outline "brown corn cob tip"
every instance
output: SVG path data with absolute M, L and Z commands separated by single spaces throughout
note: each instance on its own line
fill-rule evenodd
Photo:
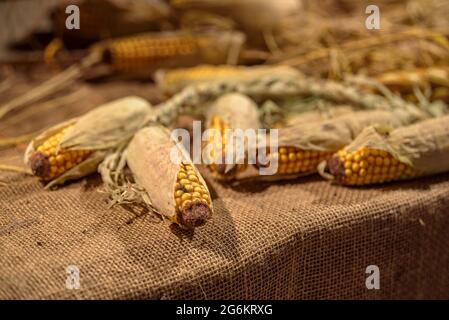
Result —
M 180 169 L 177 176 L 177 181 L 175 185 L 174 195 L 176 204 L 177 218 L 178 223 L 188 228 L 194 228 L 203 225 L 209 218 L 211 214 L 211 202 L 206 187 L 200 182 L 196 173 L 192 166 L 187 163 L 180 164 Z
M 201 226 L 209 219 L 210 215 L 210 208 L 206 205 L 200 203 L 198 204 L 193 204 L 189 207 L 184 208 L 178 213 L 177 217 L 179 222 L 184 226 L 190 229 Z
M 61 140 L 65 133 L 70 127 L 67 127 L 49 138 L 41 145 L 37 149 L 30 157 L 30 166 L 33 173 L 44 181 L 48 181 L 54 179 L 83 161 L 93 152 L 85 150 L 69 151 L 63 151 L 55 152 Z
M 364 147 L 352 152 L 348 152 L 341 150 L 327 161 L 327 166 L 330 172 L 334 177 L 337 182 L 347 185 L 367 185 L 387 182 L 397 180 L 409 179 L 420 175 L 419 172 L 410 166 L 399 161 L 386 151 Z
M 226 164 L 224 164 L 227 140 L 228 138 L 226 135 L 225 130 L 230 129 L 228 124 L 223 121 L 219 116 L 213 116 L 209 125 L 208 129 L 214 129 L 220 132 L 221 138 L 221 142 L 212 149 L 209 155 L 210 159 L 215 159 L 216 153 L 219 150 L 221 150 L 222 159 L 222 163 L 212 163 L 208 165 L 209 168 L 214 174 L 222 179 L 232 179 L 237 174 L 246 170 L 248 164 L 236 164 L 232 169 L 225 173 L 226 168 Z M 209 143 L 213 144 L 215 139 L 212 134 L 209 138 Z
M 296 147 L 279 147 L 278 152 L 268 154 L 268 158 L 277 157 L 278 161 L 278 169 L 276 174 L 297 174 L 311 172 L 315 171 L 319 163 L 330 158 L 333 153 L 331 152 L 324 151 L 304 150 L 300 148 Z

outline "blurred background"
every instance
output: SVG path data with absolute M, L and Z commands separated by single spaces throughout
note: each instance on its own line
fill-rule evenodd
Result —
M 28 119 L 36 112 L 45 120 L 40 125 L 48 126 L 64 118 L 82 113 L 101 102 L 136 93 L 156 103 L 179 91 L 184 85 L 183 81 L 173 82 L 168 70 L 209 65 L 233 66 L 278 65 L 293 67 L 306 76 L 339 81 L 349 76 L 362 75 L 376 79 L 393 91 L 414 102 L 418 101 L 420 96 L 432 101 L 449 101 L 448 69 L 449 65 L 449 0 L 376 1 L 334 0 L 317 1 L 303 0 L 83 0 L 76 1 L 49 0 L 0 1 L 0 127 L 2 136 L 25 134 L 41 129 Z M 367 18 L 366 7 L 375 4 L 380 10 L 380 29 L 367 30 L 365 23 Z M 80 29 L 67 29 L 66 20 L 70 15 L 65 8 L 74 3 L 80 8 Z M 207 79 L 207 69 L 199 68 L 190 76 L 181 75 L 182 80 Z M 213 70 L 212 77 L 218 77 L 223 74 Z

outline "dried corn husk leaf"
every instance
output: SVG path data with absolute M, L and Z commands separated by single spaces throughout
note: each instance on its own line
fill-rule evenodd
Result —
M 365 146 L 374 149 L 385 150 L 398 160 L 413 167 L 415 169 L 425 175 L 441 173 L 449 170 L 449 116 L 445 116 L 438 118 L 430 119 L 416 124 L 389 131 L 382 128 L 371 127 L 364 130 L 355 141 L 344 149 L 348 151 L 353 151 Z
M 355 111 L 355 108 L 349 105 L 336 104 L 318 97 L 297 97 L 283 97 L 279 99 L 269 100 L 264 101 L 260 106 L 261 120 L 264 127 L 276 127 L 276 128 L 311 122 L 320 121 L 342 115 L 349 112 Z
M 224 65 L 217 66 L 211 65 L 199 65 L 199 66 L 188 68 L 181 68 L 169 70 L 158 70 L 155 75 L 155 80 L 159 88 L 165 92 L 172 95 L 180 91 L 189 85 L 214 81 L 247 81 L 271 74 L 282 75 L 299 76 L 300 74 L 296 69 L 283 66 L 255 66 L 251 67 Z
M 294 114 L 289 116 L 276 126 L 279 127 L 296 127 L 309 124 L 309 123 L 322 121 L 338 117 L 344 115 L 348 114 L 354 111 L 353 107 L 346 105 L 337 105 L 333 107 L 325 109 L 321 109 L 300 113 Z
M 244 132 L 248 129 L 253 130 L 255 134 L 260 127 L 259 115 L 256 104 L 251 99 L 244 95 L 237 93 L 230 93 L 222 96 L 213 103 L 208 110 L 206 116 L 206 125 L 208 129 L 215 129 L 214 131 L 210 131 L 209 140 L 204 146 L 204 148 L 213 150 L 222 155 L 221 160 L 217 159 L 220 163 L 212 161 L 210 167 L 218 178 L 228 179 L 237 177 L 246 167 L 245 161 L 248 155 L 248 141 L 240 141 L 234 138 L 233 148 L 229 148 L 229 142 L 233 134 L 234 130 L 241 130 Z M 227 152 L 233 152 L 234 157 L 232 163 L 225 163 L 226 156 Z M 217 133 L 220 134 L 219 146 L 214 145 Z M 242 143 L 243 148 L 243 152 L 237 152 L 238 143 Z M 220 131 L 227 129 L 229 131 Z
M 398 109 L 390 111 L 378 110 L 356 112 L 320 122 L 316 122 L 299 126 L 284 128 L 279 129 L 279 146 L 291 146 L 300 148 L 305 150 L 326 151 L 336 151 L 351 143 L 353 140 L 365 127 L 373 125 L 382 125 L 394 128 L 406 125 L 428 118 L 428 115 L 422 112 L 418 109 Z
M 193 164 L 185 149 L 171 138 L 170 133 L 165 127 L 155 124 L 147 127 L 141 130 L 137 133 L 129 144 L 126 153 L 128 166 L 131 170 L 137 184 L 143 188 L 148 196 L 147 204 L 152 208 L 156 208 L 158 212 L 171 221 L 185 227 L 175 209 L 176 205 L 174 194 L 178 173 L 180 170 L 180 164 L 172 161 L 171 155 L 173 151 L 181 162 L 189 164 L 193 167 L 200 182 L 206 189 L 210 200 L 210 193 L 204 180 L 199 172 Z M 213 208 L 211 203 L 210 211 L 212 214 Z
M 131 138 L 133 134 L 147 122 L 151 119 L 151 106 L 147 101 L 139 97 L 131 96 L 109 102 L 94 109 L 78 119 L 71 130 L 64 136 L 60 144 L 60 147 L 67 150 L 74 150 L 78 149 L 89 150 L 95 150 L 112 148 L 125 141 Z
M 235 31 L 228 31 L 226 32 L 208 32 L 195 34 L 194 36 L 198 47 L 199 53 L 198 61 L 205 64 L 237 64 L 239 60 L 241 51 L 242 50 L 246 40 L 245 34 Z
M 150 104 L 143 99 L 136 97 L 126 97 L 100 106 L 80 117 L 69 120 L 53 126 L 46 130 L 35 138 L 31 140 L 25 152 L 24 158 L 25 164 L 30 165 L 30 161 L 32 157 L 37 151 L 38 147 L 50 138 L 68 128 L 58 145 L 56 150 L 85 150 L 93 152 L 88 157 L 78 164 L 74 166 L 55 178 L 47 182 L 46 189 L 68 181 L 83 177 L 96 171 L 98 165 L 103 159 L 108 150 L 117 147 L 122 144 L 126 143 L 139 128 L 152 119 L 152 109 Z
M 45 189 L 50 189 L 58 185 L 60 185 L 68 181 L 79 179 L 97 171 L 98 166 L 104 158 L 107 151 L 103 150 L 96 151 L 88 157 L 84 161 L 70 169 L 58 177 L 52 180 L 45 185 Z

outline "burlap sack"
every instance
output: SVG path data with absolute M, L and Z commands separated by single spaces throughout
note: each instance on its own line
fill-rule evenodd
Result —
M 237 187 L 228 187 L 215 181 L 203 170 L 214 201 L 214 216 L 206 225 L 188 234 L 140 208 L 122 207 L 107 208 L 106 195 L 99 192 L 100 180 L 95 176 L 54 191 L 46 191 L 36 179 L 15 173 L 0 173 L 0 298 L 66 299 L 348 299 L 449 298 L 449 174 L 375 187 L 357 189 L 332 185 L 316 176 L 270 184 L 244 184 Z M 377 264 L 380 271 L 380 290 L 366 289 L 366 267 Z M 23 148 L 0 151 L 0 164 L 21 164 Z M 69 276 L 66 270 L 73 264 L 80 270 L 80 289 L 67 289 L 66 282 Z

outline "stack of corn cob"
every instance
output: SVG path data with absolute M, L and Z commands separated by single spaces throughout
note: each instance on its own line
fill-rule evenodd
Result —
M 396 128 L 416 122 L 430 117 L 426 113 L 422 112 L 419 109 L 411 108 L 388 111 L 377 110 L 348 113 L 327 120 L 280 128 L 278 134 L 279 136 L 278 151 L 270 154 L 269 148 L 267 150 L 269 162 L 275 160 L 278 164 L 278 169 L 276 175 L 279 179 L 308 174 L 316 172 L 318 165 L 323 161 L 328 159 L 338 150 L 351 143 L 364 128 L 371 125 L 382 125 Z

